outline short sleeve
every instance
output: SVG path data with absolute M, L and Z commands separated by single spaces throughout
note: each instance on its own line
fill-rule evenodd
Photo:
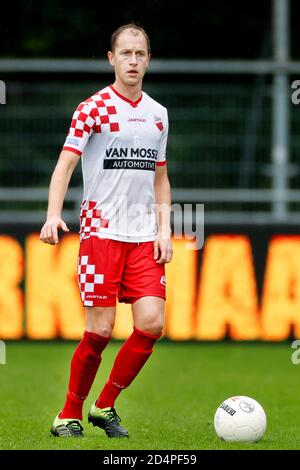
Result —
M 168 135 L 169 124 L 168 121 L 168 114 L 166 109 L 165 108 L 165 113 L 162 125 L 161 136 L 161 137 L 158 150 L 157 163 L 158 166 L 162 166 L 166 164 L 166 154 Z
M 68 150 L 73 152 L 81 156 L 88 141 L 93 131 L 95 125 L 94 110 L 95 109 L 88 104 L 89 103 L 83 102 L 78 106 L 73 115 L 68 135 L 63 146 L 63 150 Z

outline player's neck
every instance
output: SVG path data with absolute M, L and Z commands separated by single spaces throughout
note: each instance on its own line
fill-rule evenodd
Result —
M 139 84 L 135 86 L 128 86 L 117 80 L 113 83 L 113 85 L 114 89 L 121 95 L 130 100 L 134 102 L 138 100 L 141 96 L 141 92 L 142 92 L 141 88 L 141 84 Z

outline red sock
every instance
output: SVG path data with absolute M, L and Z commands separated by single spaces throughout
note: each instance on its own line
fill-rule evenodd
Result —
M 96 406 L 102 408 L 109 407 L 113 407 L 117 397 L 124 388 L 128 387 L 137 375 L 152 353 L 154 344 L 161 335 L 155 336 L 142 331 L 134 327 L 134 331 L 121 348 L 115 360 L 109 379 L 105 385 L 97 401 Z
M 83 337 L 75 351 L 71 363 L 71 369 L 69 385 L 66 402 L 63 409 L 60 414 L 60 418 L 71 418 L 82 419 L 82 411 L 83 403 L 89 392 L 100 364 L 101 360 L 101 353 L 105 348 L 110 339 L 110 338 L 100 336 L 98 334 L 85 331 Z

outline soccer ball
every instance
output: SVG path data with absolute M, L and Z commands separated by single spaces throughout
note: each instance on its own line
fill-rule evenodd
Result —
M 244 396 L 234 396 L 222 402 L 215 413 L 214 422 L 214 427 L 217 434 L 220 438 L 226 441 L 245 442 L 256 442 L 260 440 L 264 434 L 266 429 L 266 416 L 263 408 L 257 401 L 252 398 Z

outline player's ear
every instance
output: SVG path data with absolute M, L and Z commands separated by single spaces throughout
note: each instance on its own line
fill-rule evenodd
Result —
M 147 68 L 149 65 L 152 57 L 150 51 L 148 54 L 148 61 Z
M 107 56 L 109 61 L 112 66 L 116 65 L 115 64 L 114 56 L 113 52 L 109 51 L 108 50 Z

